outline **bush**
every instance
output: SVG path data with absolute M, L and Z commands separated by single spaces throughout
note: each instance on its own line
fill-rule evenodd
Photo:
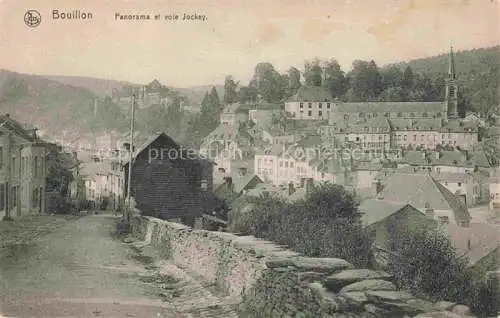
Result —
M 229 216 L 230 231 L 267 239 L 286 246 L 309 257 L 332 257 L 343 258 L 358 266 L 370 266 L 372 261 L 371 252 L 371 240 L 361 227 L 360 216 L 354 198 L 341 187 L 337 185 L 327 184 L 314 189 L 307 198 L 291 203 L 279 197 L 266 194 L 259 197 L 243 197 L 233 201 L 233 209 Z

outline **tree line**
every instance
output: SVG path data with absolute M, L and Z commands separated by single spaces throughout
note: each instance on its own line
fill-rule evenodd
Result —
M 445 81 L 447 74 L 449 59 L 448 54 L 404 63 L 379 67 L 375 61 L 354 60 L 350 71 L 345 72 L 335 59 L 323 60 L 315 59 L 304 63 L 303 71 L 291 66 L 284 74 L 280 74 L 271 63 L 264 62 L 256 65 L 253 76 L 247 86 L 241 85 L 230 75 L 225 78 L 223 103 L 237 102 L 242 103 L 255 103 L 260 102 L 279 103 L 284 101 L 295 94 L 301 86 L 312 86 L 323 87 L 336 99 L 346 102 L 407 102 L 411 101 L 420 102 L 443 101 L 445 96 Z M 497 48 L 459 52 L 455 54 L 456 69 L 458 73 L 459 95 L 459 113 L 463 114 L 467 111 L 476 111 L 487 116 L 498 103 L 498 75 L 500 60 Z

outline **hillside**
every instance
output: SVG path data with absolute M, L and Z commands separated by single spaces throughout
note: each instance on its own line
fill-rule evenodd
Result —
M 52 81 L 56 82 L 86 89 L 98 96 L 102 98 L 106 96 L 110 96 L 114 88 L 120 90 L 126 85 L 135 85 L 129 82 L 95 78 L 91 77 L 69 76 L 42 75 L 41 75 L 43 77 Z
M 500 79 L 499 75 L 500 69 L 500 46 L 476 49 L 471 50 L 455 52 L 454 57 L 458 85 L 459 89 L 468 100 L 473 108 L 478 111 L 487 112 L 488 109 L 498 105 L 500 96 L 499 92 L 500 88 L 499 84 Z M 397 64 L 403 71 L 406 66 L 410 66 L 415 73 L 428 75 L 432 78 L 444 78 L 448 71 L 449 54 L 443 54 L 437 56 L 409 61 Z
M 127 86 L 139 86 L 139 84 L 135 84 L 124 81 L 111 80 L 98 78 L 73 76 L 40 75 L 43 77 L 50 80 L 77 87 L 85 88 L 96 95 L 102 98 L 106 96 L 111 96 L 113 89 L 117 89 L 120 91 Z M 179 92 L 179 94 L 186 97 L 189 105 L 199 105 L 204 97 L 205 92 L 210 91 L 212 85 L 195 86 L 183 88 L 171 87 L 167 85 L 171 90 Z M 217 85 L 216 88 L 221 97 L 223 93 L 223 85 Z
M 14 118 L 22 123 L 28 123 L 57 136 L 62 130 L 72 131 L 75 135 L 80 135 L 90 132 L 99 132 L 107 128 L 121 130 L 126 129 L 127 123 L 118 106 L 109 101 L 104 101 L 95 94 L 86 89 L 56 82 L 40 76 L 22 74 L 0 70 L 0 113 L 10 113 Z M 96 113 L 94 113 L 94 102 L 97 98 L 98 102 Z

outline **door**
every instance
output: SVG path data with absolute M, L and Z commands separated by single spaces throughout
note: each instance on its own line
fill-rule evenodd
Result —
M 42 208 L 42 202 L 43 204 L 42 196 L 44 195 L 43 188 L 44 187 L 40 187 L 39 192 L 38 201 L 39 213 L 42 213 L 43 209 Z

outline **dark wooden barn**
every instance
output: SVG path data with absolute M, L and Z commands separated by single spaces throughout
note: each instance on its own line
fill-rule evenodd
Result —
M 135 199 L 136 205 L 143 215 L 147 215 L 165 219 L 183 219 L 190 223 L 206 209 L 207 199 L 212 194 L 212 178 L 213 162 L 200 157 L 193 149 L 185 148 L 176 143 L 173 139 L 163 133 L 158 133 L 150 138 L 135 151 L 132 167 L 131 188 L 131 195 Z M 125 179 L 124 198 L 127 191 L 129 166 L 127 161 L 124 165 Z

